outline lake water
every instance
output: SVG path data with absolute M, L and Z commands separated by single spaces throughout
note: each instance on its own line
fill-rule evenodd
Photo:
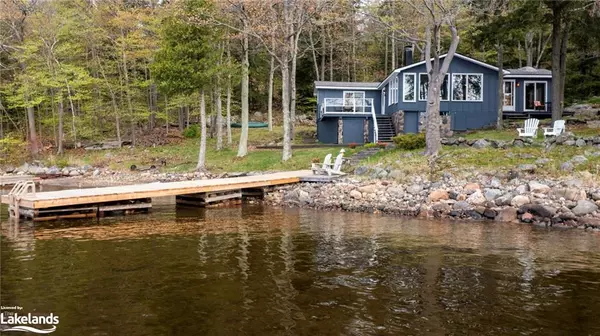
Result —
M 246 205 L 242 208 L 199 210 L 182 210 L 167 202 L 157 205 L 151 214 L 97 220 L 71 221 L 37 224 L 8 222 L 6 208 L 2 208 L 1 285 L 1 305 L 20 305 L 24 312 L 51 313 L 60 317 L 56 335 L 600 335 L 600 235 L 579 230 L 560 230 L 539 228 L 523 225 L 426 221 L 377 215 L 274 208 Z

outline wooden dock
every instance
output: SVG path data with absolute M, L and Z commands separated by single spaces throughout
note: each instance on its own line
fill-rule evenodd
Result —
M 40 182 L 40 178 L 30 175 L 12 175 L 8 176 L 0 176 L 0 187 L 16 185 L 15 184 L 21 181 L 32 181 L 36 183 Z
M 65 218 L 76 218 L 99 217 L 116 212 L 127 212 L 146 211 L 151 207 L 151 197 L 176 196 L 181 200 L 181 204 L 205 206 L 213 202 L 241 199 L 245 195 L 254 194 L 262 189 L 280 185 L 296 183 L 313 174 L 311 170 L 302 170 L 261 175 L 207 180 L 198 180 L 163 183 L 158 182 L 154 183 L 124 186 L 42 192 L 32 192 L 24 187 L 22 191 L 12 195 L 1 196 L 1 202 L 9 205 L 9 210 L 11 217 L 19 218 L 24 217 L 36 220 L 49 220 Z

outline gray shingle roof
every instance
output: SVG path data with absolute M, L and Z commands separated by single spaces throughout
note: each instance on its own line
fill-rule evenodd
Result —
M 345 82 L 325 81 L 315 81 L 315 86 L 318 87 L 337 87 L 360 88 L 371 88 L 376 89 L 380 83 L 381 82 Z
M 508 75 L 550 75 L 553 73 L 549 70 L 545 69 L 538 69 L 531 67 L 521 67 L 523 68 L 513 69 L 508 69 L 506 70 L 510 72 L 509 73 Z

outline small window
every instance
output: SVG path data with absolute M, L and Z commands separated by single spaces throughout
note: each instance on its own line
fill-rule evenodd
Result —
M 388 105 L 396 104 L 398 101 L 398 91 L 399 81 L 397 76 L 391 80 L 389 85 L 390 87 L 388 99 Z
M 416 95 L 415 91 L 416 87 L 415 83 L 416 75 L 413 73 L 406 73 L 404 74 L 403 75 L 403 101 L 412 102 L 416 101 Z
M 452 100 L 459 101 L 483 101 L 483 74 L 452 74 Z
M 427 73 L 419 73 L 419 101 L 427 101 L 428 83 L 429 79 Z M 449 100 L 449 74 L 446 74 L 443 82 L 440 89 L 440 96 L 442 101 L 446 101 Z

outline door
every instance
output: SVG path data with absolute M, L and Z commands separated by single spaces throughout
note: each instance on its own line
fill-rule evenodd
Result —
M 504 81 L 504 87 L 503 94 L 504 92 L 503 110 L 506 111 L 515 111 L 515 81 L 513 80 L 508 80 Z
M 547 85 L 547 82 L 542 82 L 526 81 L 524 87 L 525 85 L 524 98 L 524 111 L 531 111 L 540 110 L 545 111 L 546 109 Z

